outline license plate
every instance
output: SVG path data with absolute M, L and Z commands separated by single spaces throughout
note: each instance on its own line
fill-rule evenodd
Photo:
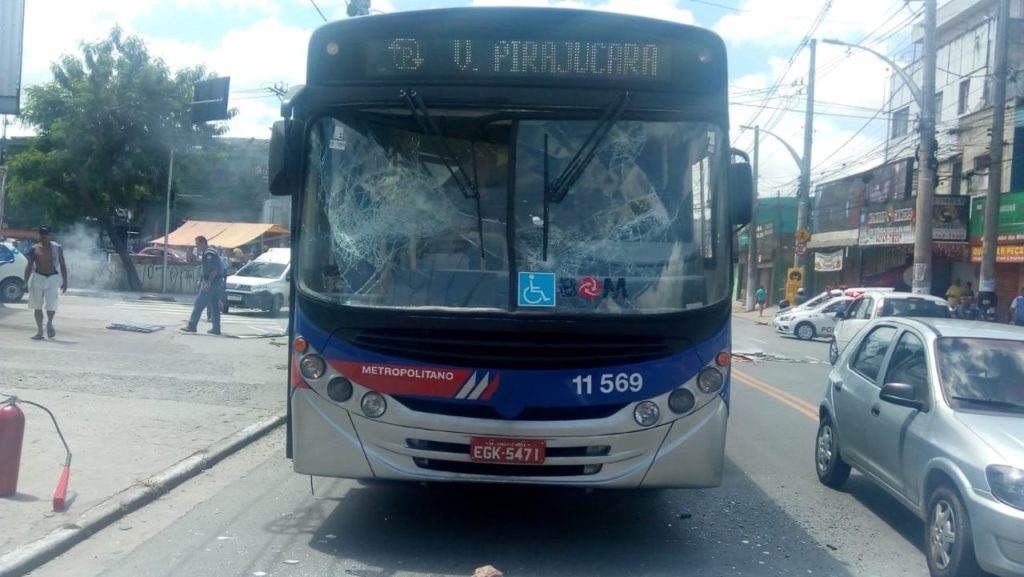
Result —
M 230 295 L 226 295 L 226 300 L 229 301 L 242 301 L 243 297 L 240 295 L 236 295 L 228 294 Z
M 472 437 L 470 441 L 470 460 L 478 462 L 526 464 L 542 464 L 545 459 L 545 444 L 544 440 L 526 439 L 488 438 Z

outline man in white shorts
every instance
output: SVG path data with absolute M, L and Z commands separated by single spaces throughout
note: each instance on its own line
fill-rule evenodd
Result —
M 35 318 L 37 325 L 37 332 L 31 339 L 40 340 L 44 339 L 43 318 L 43 309 L 47 310 L 46 336 L 52 339 L 56 336 L 53 321 L 57 307 L 58 287 L 62 294 L 67 290 L 68 275 L 62 247 L 58 244 L 50 240 L 50 228 L 45 225 L 39 227 L 40 242 L 32 247 L 31 251 L 26 256 L 28 261 L 24 275 L 24 281 L 29 293 L 28 306 L 35 311 Z

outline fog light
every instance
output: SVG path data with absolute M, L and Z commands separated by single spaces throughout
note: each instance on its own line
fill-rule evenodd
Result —
M 590 465 L 583 465 L 583 475 L 592 475 L 600 472 L 603 466 L 599 464 L 594 464 Z
M 413 460 L 415 465 L 421 468 L 425 468 L 429 467 L 429 460 L 425 458 L 419 457 L 414 457 Z
M 367 393 L 362 397 L 361 404 L 361 408 L 365 415 L 371 418 L 377 418 L 381 416 L 385 413 L 387 407 L 385 398 L 380 394 L 372 391 Z
M 312 354 L 302 358 L 300 362 L 300 372 L 305 378 L 316 380 L 323 376 L 326 370 L 326 364 L 323 358 L 318 355 Z
M 647 427 L 651 426 L 657 423 L 660 417 L 660 411 L 657 405 L 651 401 L 644 401 L 636 405 L 634 412 L 634 418 L 637 423 L 642 426 Z
M 721 372 L 717 368 L 709 367 L 700 372 L 697 379 L 698 387 L 705 393 L 711 394 L 719 390 L 722 386 L 724 382 L 724 378 Z
M 685 414 L 692 410 L 695 405 L 696 400 L 692 392 L 685 388 L 678 388 L 671 393 L 668 400 L 669 409 L 678 414 Z
M 334 401 L 340 403 L 347 401 L 352 397 L 353 389 L 351 381 L 344 377 L 335 377 L 328 382 L 327 389 L 327 393 L 329 398 Z

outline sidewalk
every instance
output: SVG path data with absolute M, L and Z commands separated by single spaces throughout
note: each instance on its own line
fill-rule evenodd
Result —
M 762 314 L 756 310 L 747 312 L 745 308 L 745 302 L 737 301 L 733 300 L 732 309 L 733 318 L 739 320 L 756 324 L 764 324 L 771 325 L 771 322 L 775 315 L 777 310 L 777 306 L 766 306 Z
M 176 325 L 150 335 L 103 329 L 114 310 L 90 300 L 76 298 L 70 295 L 61 298 L 56 325 L 58 333 L 54 340 L 32 341 L 28 337 L 35 331 L 31 313 L 23 303 L 8 304 L 0 312 L 0 393 L 41 404 L 53 412 L 73 455 L 65 511 L 53 511 L 53 497 L 67 455 L 48 414 L 32 405 L 18 403 L 26 420 L 16 495 L 0 498 L 0 576 L 21 575 L 156 498 L 265 433 L 281 434 L 286 352 L 282 342 L 215 338 L 178 333 Z

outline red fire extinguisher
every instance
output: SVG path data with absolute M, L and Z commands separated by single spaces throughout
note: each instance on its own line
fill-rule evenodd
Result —
M 24 414 L 17 405 L 20 400 L 13 396 L 0 394 L 0 497 L 10 496 L 16 493 L 25 426 Z M 63 511 L 66 506 L 66 496 L 70 474 L 71 452 L 52 412 L 42 405 L 23 399 L 19 402 L 36 407 L 46 412 L 50 417 L 66 451 L 66 459 L 53 498 L 53 511 Z
M 24 414 L 15 403 L 15 399 L 12 397 L 0 402 L 0 498 L 16 494 L 20 462 L 25 426 Z

